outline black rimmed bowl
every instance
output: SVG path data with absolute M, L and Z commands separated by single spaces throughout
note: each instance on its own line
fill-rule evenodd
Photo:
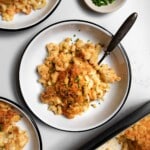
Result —
M 28 15 L 16 14 L 13 20 L 8 22 L 6 21 L 2 21 L 1 16 L 0 17 L 0 29 L 3 30 L 16 31 L 20 30 L 27 29 L 36 25 L 40 23 L 49 17 L 54 11 L 58 6 L 60 4 L 61 0 L 47 0 L 47 3 L 45 7 L 41 9 L 34 11 L 33 11 Z
M 47 105 L 40 103 L 39 96 L 42 90 L 43 90 L 41 84 L 37 83 L 39 78 L 36 69 L 37 69 L 37 65 L 42 64 L 45 57 L 46 53 L 45 45 L 50 42 L 54 42 L 58 43 L 67 37 L 71 37 L 73 41 L 79 38 L 85 41 L 91 41 L 95 43 L 100 43 L 106 47 L 111 39 L 112 38 L 112 34 L 101 26 L 94 23 L 82 20 L 66 20 L 59 22 L 55 23 L 47 27 L 38 33 L 33 38 L 27 46 L 22 56 L 19 69 L 19 84 L 21 93 L 25 102 L 27 106 L 32 112 L 36 116 L 43 122 L 50 126 L 61 130 L 70 131 L 84 131 L 92 129 L 103 125 L 110 120 L 117 114 L 124 104 L 127 98 L 130 89 L 131 79 L 131 72 L 129 60 L 127 55 L 122 45 L 118 45 L 115 50 L 111 54 L 111 55 L 106 58 L 103 63 L 107 63 L 110 66 L 114 68 L 118 75 L 122 78 L 120 82 L 111 85 L 110 91 L 104 96 L 104 101 L 100 101 L 100 104 L 96 108 L 90 107 L 86 112 L 81 115 L 76 117 L 73 119 L 67 119 L 64 117 L 59 115 L 55 115 L 47 109 Z
M 21 116 L 21 119 L 18 123 L 17 121 L 17 126 L 18 126 L 22 129 L 20 130 L 25 130 L 27 132 L 29 140 L 27 144 L 25 145 L 24 150 L 31 150 L 35 149 L 38 150 L 42 150 L 42 142 L 40 133 L 38 128 L 34 120 L 32 119 L 31 114 L 30 114 L 21 106 L 17 104 L 11 100 L 8 99 L 3 97 L 0 97 L 0 102 L 3 102 L 9 105 L 17 111 Z

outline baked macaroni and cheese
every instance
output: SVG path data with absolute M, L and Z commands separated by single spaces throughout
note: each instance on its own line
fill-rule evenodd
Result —
M 27 132 L 21 129 L 16 124 L 21 118 L 20 114 L 14 110 L 14 108 L 7 104 L 3 102 L 0 102 L 0 150 L 23 150 L 24 146 L 26 145 L 28 141 L 28 137 Z
M 26 15 L 30 14 L 32 10 L 35 10 L 43 8 L 46 4 L 46 0 L 0 0 L 0 15 L 2 16 L 2 20 L 9 21 L 13 20 L 13 19 L 15 15 L 15 14 L 22 13 L 26 14 Z
M 150 150 L 150 115 L 149 115 L 140 120 L 136 123 L 122 132 L 114 138 L 113 138 L 95 150 Z
M 123 132 L 118 136 L 118 140 L 119 140 L 121 144 L 122 142 L 122 148 L 123 146 L 122 150 L 150 150 L 150 115 L 149 115 L 145 117 L 139 121 L 129 128 Z
M 50 110 L 54 112 L 55 114 L 59 114 L 63 115 L 68 118 L 74 118 L 75 116 L 80 114 L 89 108 L 91 102 L 99 99 L 103 99 L 104 95 L 109 89 L 109 84 L 116 81 L 120 81 L 120 77 L 116 75 L 115 71 L 106 64 L 99 66 L 97 63 L 99 54 L 102 48 L 100 44 L 95 44 L 91 42 L 86 42 L 80 39 L 73 42 L 71 38 L 66 38 L 65 40 L 57 44 L 55 43 L 48 43 L 46 46 L 48 54 L 43 63 L 37 67 L 38 73 L 40 77 L 39 82 L 44 86 L 44 91 L 40 95 L 40 99 L 42 103 L 48 104 Z

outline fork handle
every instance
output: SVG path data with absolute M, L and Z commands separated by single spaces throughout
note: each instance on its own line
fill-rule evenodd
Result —
M 109 44 L 107 48 L 104 52 L 104 53 L 103 57 L 99 60 L 98 64 L 100 64 L 105 57 L 110 54 L 110 52 L 114 50 L 114 49 L 120 42 L 123 38 L 128 32 L 134 23 L 137 18 L 138 14 L 135 12 L 131 14 L 125 21 L 121 26 L 116 33 L 112 38 L 112 39 Z

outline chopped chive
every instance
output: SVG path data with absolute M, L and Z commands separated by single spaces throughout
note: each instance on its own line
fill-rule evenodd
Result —
M 105 6 L 114 2 L 116 0 L 92 0 L 92 1 L 95 5 L 100 7 L 101 6 Z

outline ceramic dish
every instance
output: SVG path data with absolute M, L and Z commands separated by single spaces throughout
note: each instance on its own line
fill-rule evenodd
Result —
M 124 104 L 127 97 L 130 89 L 131 77 L 131 73 L 129 61 L 125 51 L 121 45 L 120 45 L 114 50 L 110 56 L 105 59 L 103 63 L 106 63 L 113 67 L 122 79 L 120 82 L 111 86 L 111 90 L 108 92 L 99 106 L 95 108 L 91 107 L 84 113 L 80 116 L 78 116 L 73 119 L 67 119 L 59 115 L 55 115 L 47 109 L 47 105 L 42 104 L 39 100 L 39 96 L 42 90 L 42 86 L 38 82 L 39 78 L 36 69 L 37 69 L 37 65 L 42 64 L 43 60 L 46 56 L 46 52 L 45 45 L 50 42 L 54 42 L 58 43 L 63 40 L 67 37 L 71 37 L 73 41 L 79 38 L 86 41 L 88 40 L 92 41 L 96 43 L 100 42 L 102 45 L 107 46 L 112 36 L 112 34 L 102 27 L 98 25 L 91 22 L 80 20 L 67 20 L 58 22 L 49 26 L 38 33 L 31 41 L 27 46 L 25 50 L 20 63 L 19 74 L 19 80 L 20 90 L 22 94 L 24 100 L 29 109 L 41 120 L 48 125 L 61 130 L 70 131 L 83 131 L 95 128 L 106 123 L 108 121 L 113 117 L 114 117 Z
M 2 21 L 1 16 L 0 17 L 0 29 L 5 30 L 13 30 L 13 31 L 25 29 L 32 27 L 36 25 L 45 20 L 48 16 L 52 14 L 55 9 L 56 9 L 59 4 L 61 0 L 47 0 L 47 5 L 43 8 L 39 10 L 33 11 L 28 15 L 16 14 L 13 20 L 8 22 L 6 21 Z
M 112 3 L 105 6 L 97 6 L 91 1 L 93 0 L 84 0 L 84 1 L 87 5 L 88 7 L 94 11 L 101 13 L 110 13 L 117 10 L 123 6 L 126 1 L 127 0 L 116 0 Z
M 18 111 L 19 115 L 20 113 L 22 117 L 20 121 L 18 123 L 17 121 L 17 126 L 18 126 L 23 130 L 27 131 L 28 137 L 29 135 L 29 140 L 27 144 L 25 145 L 24 150 L 32 150 L 30 149 L 42 150 L 42 145 L 41 136 L 38 128 L 35 122 L 31 117 L 30 114 L 27 113 L 24 108 L 20 106 L 14 102 L 10 100 L 3 97 L 0 97 L 0 102 L 4 102 L 4 103 L 8 104 Z
M 121 133 L 127 129 L 128 129 L 134 125 L 136 124 L 134 123 L 139 123 L 140 120 L 145 118 L 146 117 L 150 117 L 150 101 L 148 101 L 133 112 L 120 120 L 113 125 L 108 129 L 107 129 L 97 136 L 87 143 L 78 149 L 81 150 L 92 150 L 94 149 L 99 150 L 103 150 L 107 149 L 112 150 L 121 150 L 121 146 L 116 137 L 117 136 Z M 144 126 L 143 128 L 145 128 Z M 137 129 L 137 126 L 136 127 Z M 133 150 L 133 147 L 132 148 Z

